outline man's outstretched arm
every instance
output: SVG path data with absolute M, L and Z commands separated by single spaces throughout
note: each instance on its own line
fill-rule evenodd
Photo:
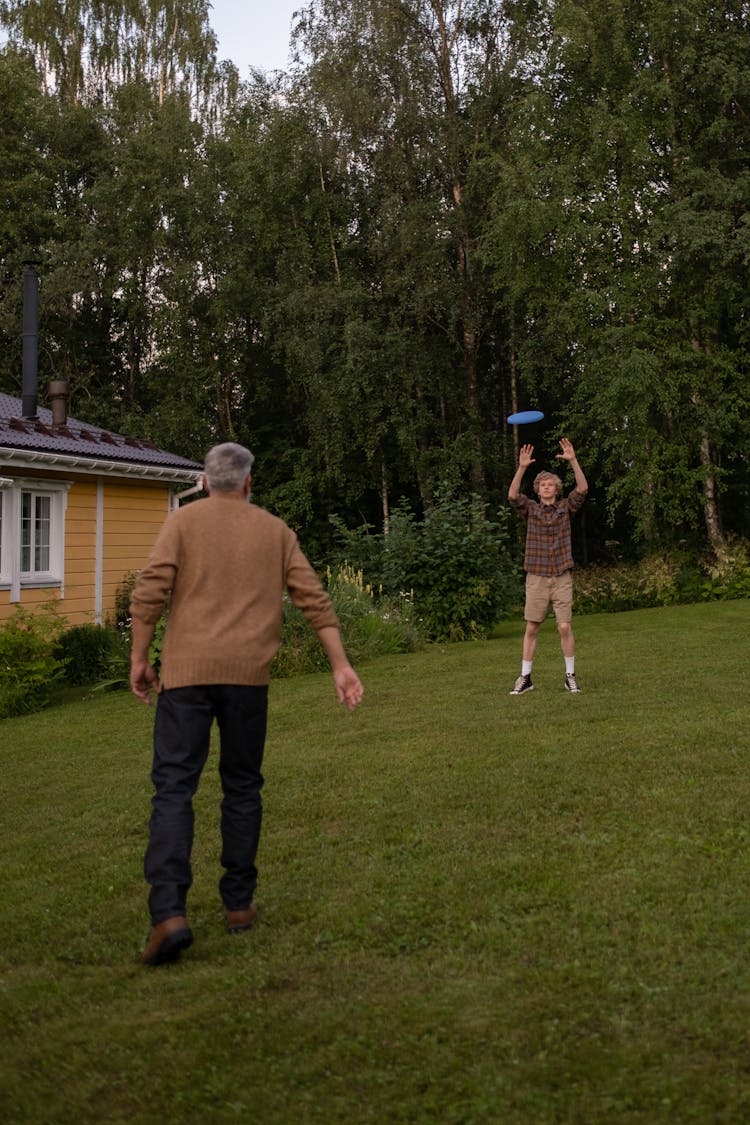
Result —
M 334 626 L 326 626 L 316 631 L 331 666 L 335 686 L 339 702 L 344 703 L 351 712 L 361 703 L 363 696 L 363 687 L 359 678 L 349 661 L 344 648 L 339 629 Z
M 574 473 L 575 479 L 575 485 L 578 492 L 584 495 L 588 492 L 588 482 L 578 462 L 573 445 L 568 439 L 564 438 L 560 440 L 562 453 L 556 455 L 558 459 L 564 459 L 570 463 Z
M 534 463 L 533 453 L 534 449 L 533 445 L 525 444 L 520 450 L 518 467 L 509 487 L 508 494 L 508 499 L 514 501 L 519 495 L 523 477 L 528 467 Z

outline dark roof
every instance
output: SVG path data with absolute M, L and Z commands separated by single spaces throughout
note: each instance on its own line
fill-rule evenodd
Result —
M 53 427 L 51 410 L 39 406 L 35 419 L 22 418 L 22 399 L 0 393 L 0 460 L 4 449 L 53 454 L 133 465 L 173 469 L 184 471 L 199 471 L 201 467 L 198 463 L 160 449 L 150 441 L 130 438 L 69 417 L 65 425 Z

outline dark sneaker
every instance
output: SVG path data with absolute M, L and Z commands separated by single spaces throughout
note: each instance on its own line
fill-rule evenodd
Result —
M 565 680 L 565 687 L 568 692 L 579 693 L 581 689 L 579 687 L 574 673 L 566 673 Z
M 533 690 L 533 684 L 530 675 L 520 675 L 516 681 L 514 687 L 509 694 L 512 695 L 519 695 L 531 690 Z

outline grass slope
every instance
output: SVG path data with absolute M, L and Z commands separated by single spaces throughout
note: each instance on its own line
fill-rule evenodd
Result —
M 516 699 L 507 694 L 519 670 L 521 624 L 506 624 L 494 640 L 381 659 L 362 668 L 367 701 L 353 717 L 336 706 L 328 676 L 303 676 L 274 685 L 266 765 L 266 818 L 259 860 L 261 921 L 250 935 L 226 936 L 218 896 L 218 784 L 212 759 L 199 790 L 190 915 L 196 943 L 175 966 L 148 971 L 136 960 L 147 930 L 141 864 L 148 817 L 151 712 L 126 695 L 99 697 L 0 725 L 1 879 L 2 887 L 0 1118 L 6 1123 L 160 1122 L 371 1123 L 745 1122 L 750 1115 L 750 905 L 747 651 L 750 603 L 746 601 L 581 618 L 576 623 L 581 696 L 567 696 L 553 623 L 540 636 L 534 692 Z

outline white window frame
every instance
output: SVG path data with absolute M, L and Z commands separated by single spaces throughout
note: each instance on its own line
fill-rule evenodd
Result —
M 9 483 L 4 480 L 1 493 L 2 507 L 0 529 L 0 588 L 10 588 L 10 602 L 19 601 L 22 589 L 33 588 L 58 588 L 64 597 L 65 543 L 65 519 L 67 504 L 67 495 L 72 483 L 68 481 L 25 478 L 18 478 Z M 22 496 L 29 493 L 32 497 L 43 497 L 49 499 L 49 549 L 48 566 L 41 571 L 34 568 L 34 545 L 32 537 L 31 550 L 31 570 L 21 571 L 22 539 Z
M 0 587 L 8 588 L 11 581 L 11 534 L 13 522 L 12 516 L 15 506 L 12 491 L 15 482 L 10 478 L 0 477 Z
M 2 585 L 6 576 L 6 570 L 10 570 L 6 564 L 5 557 L 9 535 L 7 528 L 8 512 L 9 506 L 4 497 L 7 485 L 0 483 L 0 585 Z

